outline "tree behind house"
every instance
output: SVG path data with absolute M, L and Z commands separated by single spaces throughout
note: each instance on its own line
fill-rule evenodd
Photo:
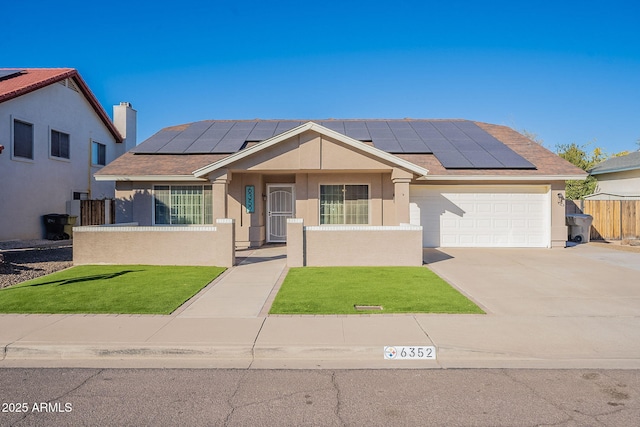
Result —
M 588 152 L 587 144 L 583 145 L 579 145 L 575 143 L 569 144 L 561 144 L 556 146 L 556 153 L 561 157 L 578 167 L 586 171 L 590 170 L 597 164 L 606 159 L 607 157 L 602 149 L 598 147 L 594 148 L 592 152 Z M 566 198 L 572 200 L 582 199 L 585 196 L 594 193 L 597 185 L 597 180 L 592 176 L 588 176 L 586 180 L 570 180 L 566 182 Z
M 588 172 L 599 163 L 609 158 L 627 155 L 630 151 L 623 151 L 609 156 L 599 147 L 594 148 L 590 153 L 588 150 L 588 144 L 580 145 L 574 143 L 569 144 L 561 144 L 556 146 L 556 153 L 561 157 L 578 167 Z M 597 185 L 597 181 L 595 177 L 589 175 L 585 181 L 570 180 L 566 182 L 566 198 L 572 200 L 582 199 L 586 196 L 595 192 Z

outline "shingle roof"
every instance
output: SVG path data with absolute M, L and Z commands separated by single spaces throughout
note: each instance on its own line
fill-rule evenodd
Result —
M 434 154 L 399 153 L 394 155 L 400 158 L 411 162 L 429 170 L 429 176 L 511 176 L 541 177 L 558 176 L 587 176 L 584 171 L 568 162 L 536 143 L 510 128 L 503 126 L 477 122 L 473 122 L 479 127 L 528 161 L 535 165 L 535 169 L 446 169 Z M 96 175 L 105 176 L 162 176 L 173 175 L 192 176 L 193 171 L 209 165 L 228 156 L 228 154 L 151 154 L 135 153 L 130 151 L 100 170 Z M 180 126 L 165 129 L 180 130 Z
M 4 78 L 0 78 L 0 103 L 5 102 L 63 80 L 69 78 L 73 80 L 94 109 L 96 113 L 114 137 L 117 142 L 122 142 L 123 138 L 113 124 L 108 115 L 95 96 L 76 70 L 72 68 L 22 68 L 18 69 L 0 68 L 0 72 L 7 70 L 19 70 L 19 73 L 12 73 Z
M 636 151 L 624 156 L 614 157 L 600 163 L 590 170 L 591 175 L 596 175 L 605 173 L 618 172 L 622 171 L 640 169 L 640 151 Z

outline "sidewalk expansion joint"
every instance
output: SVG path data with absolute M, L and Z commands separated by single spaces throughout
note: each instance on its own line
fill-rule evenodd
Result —
M 254 341 L 251 348 L 251 362 L 247 368 L 247 369 L 251 369 L 254 362 L 255 362 L 256 358 L 255 352 L 255 348 L 257 341 L 266 322 L 266 316 L 262 321 L 259 329 L 255 336 Z

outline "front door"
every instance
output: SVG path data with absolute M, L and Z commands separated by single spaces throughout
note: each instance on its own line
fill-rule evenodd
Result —
M 267 184 L 267 242 L 286 242 L 287 218 L 293 218 L 295 202 L 294 188 L 294 184 Z

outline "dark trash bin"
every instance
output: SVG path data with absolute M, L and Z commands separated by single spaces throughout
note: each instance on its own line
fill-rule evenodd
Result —
M 65 214 L 48 214 L 43 216 L 45 227 L 46 235 L 46 239 L 51 240 L 65 240 L 70 238 L 69 234 L 64 232 L 64 226 L 67 224 L 69 215 Z

